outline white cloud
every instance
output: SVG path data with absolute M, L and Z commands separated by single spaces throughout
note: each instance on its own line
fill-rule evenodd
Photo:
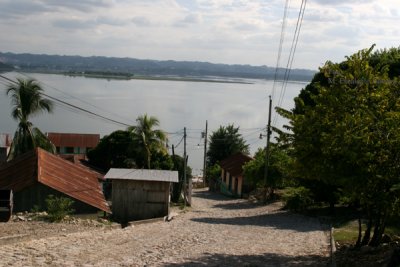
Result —
M 216 62 L 275 66 L 285 1 L 241 0 L 160 0 L 153 1 L 139 0 L 76 0 L 70 1 L 46 0 L 2 0 L 0 4 L 0 24 L 2 51 L 84 55 L 96 55 L 158 59 L 191 60 Z M 309 0 L 305 14 L 293 67 L 304 67 L 316 69 L 324 60 L 342 61 L 345 56 L 376 43 L 381 47 L 399 46 L 397 22 L 400 18 L 400 14 L 397 1 L 393 0 L 368 1 L 320 0 Z M 281 64 L 285 65 L 296 22 L 300 3 L 292 0 L 288 15 L 286 34 Z

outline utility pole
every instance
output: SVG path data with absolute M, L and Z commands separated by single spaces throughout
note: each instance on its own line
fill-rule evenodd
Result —
M 184 155 L 183 160 L 184 158 L 184 183 L 183 187 L 184 191 L 184 207 L 186 207 L 187 196 L 186 179 L 187 181 L 186 176 L 187 160 L 186 151 L 186 127 L 184 127 Z
M 264 183 L 264 188 L 265 192 L 264 199 L 266 202 L 267 196 L 267 188 L 268 176 L 269 158 L 269 153 L 271 132 L 271 117 L 272 103 L 271 94 L 269 97 L 269 113 L 268 117 L 267 136 L 266 146 L 265 159 L 265 164 Z
M 207 186 L 206 185 L 206 170 L 207 166 L 206 159 L 207 146 L 208 132 L 208 122 L 206 119 L 206 125 L 204 137 L 204 154 L 203 171 L 203 187 Z

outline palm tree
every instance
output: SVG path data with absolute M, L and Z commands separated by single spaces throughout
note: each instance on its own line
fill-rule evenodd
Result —
M 29 119 L 33 116 L 44 111 L 52 112 L 53 108 L 53 102 L 48 99 L 44 99 L 41 94 L 43 90 L 39 83 L 33 79 L 25 80 L 17 78 L 17 82 L 9 85 L 6 92 L 11 98 L 12 110 L 12 116 L 14 119 L 19 121 L 18 127 L 15 133 L 8 158 L 10 160 L 37 147 L 40 147 L 50 152 L 55 153 L 55 147 L 39 129 L 34 127 L 33 126 Z
M 152 128 L 159 126 L 159 120 L 155 117 L 145 114 L 136 118 L 137 125 L 128 127 L 128 131 L 133 134 L 134 142 L 137 147 L 139 154 L 143 155 L 145 160 L 147 164 L 147 168 L 150 169 L 151 165 L 151 158 L 152 152 L 162 152 L 167 153 L 165 144 L 167 140 L 166 133 L 161 130 Z

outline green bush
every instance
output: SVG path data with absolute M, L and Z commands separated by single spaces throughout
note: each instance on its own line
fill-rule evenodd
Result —
M 311 192 L 308 188 L 302 187 L 289 187 L 283 195 L 283 199 L 285 203 L 285 208 L 295 211 L 303 211 L 313 204 L 313 197 Z
M 68 215 L 73 213 L 75 209 L 72 209 L 72 205 L 74 204 L 74 201 L 68 198 L 62 197 L 56 197 L 53 195 L 49 195 L 47 199 L 45 200 L 46 202 L 47 211 L 49 220 L 53 222 L 57 222 L 62 220 L 63 219 Z

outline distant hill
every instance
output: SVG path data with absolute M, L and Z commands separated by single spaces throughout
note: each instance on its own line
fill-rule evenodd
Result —
M 3 63 L 0 61 L 0 73 L 3 72 L 11 71 L 15 68 L 13 66 Z
M 204 62 L 190 61 L 175 61 L 171 60 L 165 61 L 136 59 L 132 58 L 122 58 L 93 56 L 91 57 L 29 54 L 4 53 L 0 52 L 0 62 L 10 65 L 22 70 L 34 72 L 57 72 L 61 73 L 76 72 L 98 72 L 127 73 L 135 75 L 141 75 L 152 76 L 159 75 L 189 77 L 211 76 L 224 77 L 265 79 L 274 79 L 275 68 L 266 66 L 235 65 L 221 64 L 216 64 Z M 290 80 L 303 81 L 310 81 L 315 73 L 315 71 L 304 69 L 291 69 Z M 278 72 L 278 79 L 282 79 L 284 75 L 285 69 L 281 68 Z

